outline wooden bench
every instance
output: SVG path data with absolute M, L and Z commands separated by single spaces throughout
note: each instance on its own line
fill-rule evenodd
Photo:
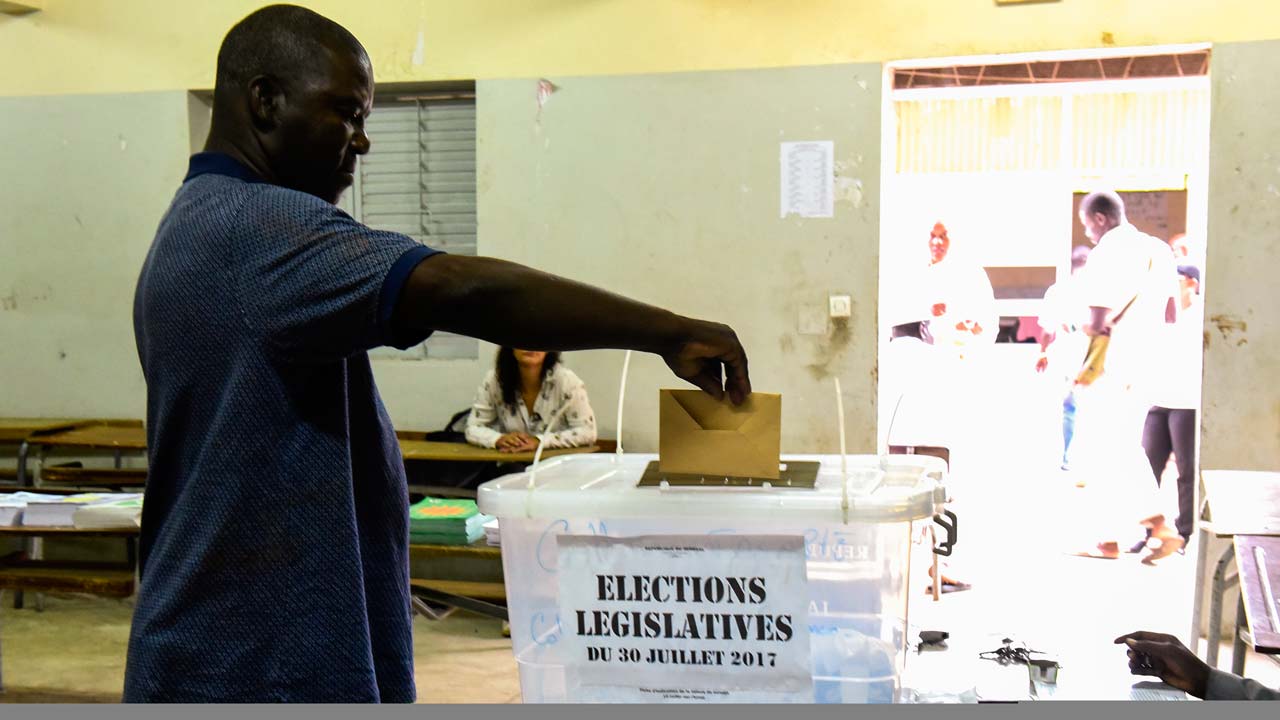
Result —
M 132 567 L 115 563 L 98 563 L 31 560 L 19 560 L 0 563 L 0 590 L 17 590 L 46 593 L 83 593 L 112 598 L 126 598 L 133 594 L 135 587 L 135 574 Z
M 502 581 L 501 553 L 500 548 L 488 545 L 482 540 L 472 545 L 445 545 L 411 544 L 409 548 L 411 567 L 429 574 L 429 577 L 413 577 L 409 583 L 414 597 L 439 605 L 462 609 L 507 621 L 505 585 Z M 431 619 L 438 619 L 441 614 L 415 604 L 422 613 Z
M 420 601 L 414 605 L 423 614 L 432 620 L 441 619 L 448 613 L 439 613 L 418 603 L 423 600 L 452 608 L 463 609 L 479 614 L 507 621 L 508 615 L 505 605 L 506 596 L 504 583 L 476 582 L 413 578 L 410 582 L 410 590 L 415 600 Z
M 77 463 L 49 466 L 43 469 L 40 476 L 40 486 L 37 491 L 43 491 L 48 487 L 63 488 L 101 488 L 138 490 L 145 486 L 147 475 L 147 469 L 91 468 L 82 467 Z
M 40 593 L 83 593 L 112 598 L 127 598 L 133 594 L 136 586 L 136 576 L 132 561 L 125 563 L 78 562 L 35 560 L 25 558 L 21 552 L 5 557 L 0 557 L 0 598 L 7 589 L 18 595 L 25 591 Z M 15 527 L 0 527 L 0 538 L 7 536 L 52 536 L 75 537 L 96 536 L 132 538 L 138 534 L 136 529 L 79 530 L 72 528 Z M 4 687 L 0 682 L 0 693 Z

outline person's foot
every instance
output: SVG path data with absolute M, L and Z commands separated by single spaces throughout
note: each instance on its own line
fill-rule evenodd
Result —
M 1071 553 L 1076 556 L 1104 559 L 1119 559 L 1121 552 L 1117 541 L 1104 541 L 1096 544 L 1094 549 Z
M 967 583 L 953 579 L 947 575 L 945 571 L 941 574 L 941 584 L 954 586 L 967 589 L 972 586 Z M 934 570 L 931 565 L 928 569 L 928 575 L 931 580 L 934 576 Z
M 1185 539 L 1170 527 L 1163 526 L 1153 530 L 1152 538 L 1159 541 L 1159 545 L 1154 548 L 1151 553 L 1142 559 L 1143 564 L 1152 565 L 1157 561 L 1182 550 L 1185 546 Z
M 1126 551 L 1129 554 L 1135 554 L 1140 553 L 1147 548 L 1148 538 L 1144 538 L 1133 545 Z

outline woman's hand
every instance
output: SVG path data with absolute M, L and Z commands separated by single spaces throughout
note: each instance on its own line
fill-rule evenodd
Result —
M 532 451 L 536 449 L 538 444 L 538 440 L 527 433 L 517 431 L 503 435 L 496 441 L 495 446 L 500 452 L 513 453 Z

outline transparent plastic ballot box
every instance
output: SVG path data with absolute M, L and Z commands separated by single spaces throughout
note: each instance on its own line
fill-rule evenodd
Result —
M 479 510 L 498 517 L 513 650 L 519 669 L 523 701 L 533 703 L 577 702 L 566 676 L 567 653 L 559 601 L 558 540 L 567 536 L 633 537 L 727 535 L 803 537 L 812 696 L 802 700 L 817 703 L 890 703 L 898 700 L 906 639 L 912 537 L 944 510 L 946 466 L 942 460 L 924 455 L 846 455 L 831 455 L 785 456 L 781 463 L 807 461 L 820 463 L 813 488 L 779 487 L 768 483 L 739 488 L 709 479 L 705 485 L 638 485 L 648 465 L 658 457 L 650 454 L 583 454 L 555 457 L 525 471 L 489 481 L 478 488 Z

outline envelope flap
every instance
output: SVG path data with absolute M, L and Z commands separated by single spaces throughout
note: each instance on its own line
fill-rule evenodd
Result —
M 738 431 L 755 413 L 755 401 L 751 396 L 740 406 L 736 407 L 728 402 L 717 401 L 709 395 L 699 390 L 672 390 L 667 392 L 671 397 L 702 430 Z

